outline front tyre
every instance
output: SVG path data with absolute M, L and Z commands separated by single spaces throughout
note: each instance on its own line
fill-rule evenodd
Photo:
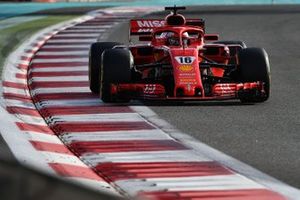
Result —
M 260 48 L 247 48 L 241 50 L 238 55 L 239 63 L 238 74 L 239 72 L 239 78 L 241 82 L 256 82 L 258 81 L 263 82 L 264 86 L 265 93 L 258 93 L 260 94 L 254 93 L 250 93 L 247 95 L 241 95 L 240 98 L 241 102 L 250 103 L 258 102 L 262 102 L 267 101 L 270 95 L 270 66 L 269 62 L 268 55 L 264 49 Z
M 93 93 L 98 94 L 99 94 L 100 90 L 99 91 L 100 86 L 101 66 L 101 58 L 102 54 L 105 50 L 110 49 L 117 45 L 121 45 L 120 43 L 114 42 L 96 42 L 91 45 L 89 53 L 89 81 L 90 89 Z
M 130 51 L 126 49 L 112 49 L 104 51 L 102 55 L 102 61 L 101 70 L 102 70 L 100 91 L 102 102 L 129 102 L 130 98 L 125 94 L 111 94 L 111 84 L 130 83 L 131 81 L 131 76 L 133 65 L 133 59 L 132 55 Z

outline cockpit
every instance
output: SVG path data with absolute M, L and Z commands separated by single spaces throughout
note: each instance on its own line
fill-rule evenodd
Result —
M 203 34 L 202 30 L 191 28 L 192 29 L 182 28 L 173 28 L 169 30 L 166 29 L 162 30 L 158 30 L 154 33 L 152 43 L 156 45 L 164 45 L 173 47 L 186 46 L 184 47 L 192 46 L 196 46 L 200 45 L 203 41 Z

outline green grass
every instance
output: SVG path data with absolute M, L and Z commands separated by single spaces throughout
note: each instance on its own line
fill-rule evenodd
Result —
M 24 24 L 19 24 L 15 26 L 0 30 L 0 75 L 2 74 L 2 70 L 3 66 L 5 60 L 12 51 L 14 50 L 23 42 L 28 38 L 32 36 L 33 34 L 42 29 L 55 24 L 78 17 L 73 15 L 71 16 L 67 15 L 63 16 L 59 15 L 61 16 L 47 16 L 47 17 L 32 21 L 23 23 Z M 1 75 L 0 78 L 1 80 Z

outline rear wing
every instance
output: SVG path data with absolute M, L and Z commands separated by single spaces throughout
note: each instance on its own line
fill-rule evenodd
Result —
M 165 25 L 165 20 L 157 19 L 131 19 L 130 22 L 129 35 L 148 35 L 152 34 L 152 33 L 155 28 L 162 27 Z M 205 21 L 202 19 L 186 19 L 186 21 L 185 25 L 198 27 L 203 29 L 204 31 L 205 29 Z
M 160 19 L 134 19 L 130 20 L 130 35 L 150 35 L 153 31 L 154 28 L 163 27 L 165 23 L 165 21 Z

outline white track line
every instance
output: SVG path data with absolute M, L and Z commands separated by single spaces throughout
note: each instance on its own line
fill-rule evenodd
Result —
M 58 55 L 67 55 L 65 56 L 69 55 L 67 56 L 72 55 L 84 55 L 82 56 L 88 55 L 88 51 L 61 51 L 51 52 L 47 52 L 40 50 L 42 51 L 37 52 L 36 56 L 37 55 L 47 55 L 51 56 Z
M 51 39 L 46 42 L 49 43 L 64 43 L 66 44 L 71 43 L 69 44 L 80 42 L 88 42 L 92 43 L 97 41 L 97 38 L 92 38 L 94 39 L 60 39 L 62 40 L 56 39 Z
M 53 38 L 69 37 L 71 38 L 76 37 L 93 37 L 98 38 L 99 34 L 97 33 L 87 33 L 83 34 L 56 34 Z
M 16 119 L 17 117 L 16 122 L 25 122 L 30 124 L 41 125 L 45 125 L 45 121 L 44 118 L 40 117 L 38 117 L 27 115 L 19 114 L 15 114 Z
M 35 105 L 32 103 L 27 103 L 22 101 L 16 100 L 6 99 L 5 102 L 6 106 L 16 106 L 16 105 L 21 108 L 25 108 L 36 109 Z
M 70 133 L 64 134 L 61 136 L 66 142 L 71 143 L 77 141 L 116 141 L 137 140 L 167 140 L 172 138 L 170 137 L 160 130 L 158 129 L 154 129 L 156 130 L 149 130 L 129 131 L 106 131 L 100 132 L 80 133 Z
M 74 122 L 82 122 L 86 121 L 87 122 L 135 122 L 144 121 L 144 120 L 141 116 L 136 113 L 111 113 L 109 114 L 92 114 L 72 115 L 66 115 L 60 116 L 56 115 L 52 115 L 51 120 L 52 118 L 53 123 L 57 122 L 55 121 Z
M 32 69 L 32 72 L 63 72 L 70 71 L 68 72 L 81 71 L 87 71 L 87 67 L 86 66 L 84 67 L 57 67 L 56 69 L 50 68 L 52 67 L 42 68 L 36 68 Z M 61 81 L 64 82 L 64 81 L 65 80 Z M 73 79 L 74 81 L 74 78 Z
M 30 93 L 28 89 L 20 89 L 8 87 L 3 87 L 3 91 L 9 93 L 17 94 L 22 95 L 30 96 Z
M 91 99 L 80 99 L 62 100 L 49 100 L 40 102 L 41 106 L 47 108 L 59 106 L 65 107 L 72 106 L 102 106 L 103 104 L 104 103 L 100 101 L 100 96 L 99 98 Z
M 88 48 L 91 46 L 88 44 L 81 44 L 73 45 L 69 44 L 71 45 L 57 45 L 59 46 L 55 45 L 47 45 L 42 47 L 42 51 L 43 49 L 47 49 L 51 48 L 50 49 L 54 48 L 58 49 L 67 48 L 75 48 L 73 49 L 80 48 Z
M 40 88 L 36 89 L 32 92 L 33 96 L 39 94 L 46 94 L 63 93 L 75 93 L 73 92 L 79 93 L 77 92 L 82 93 L 86 93 L 86 92 L 90 93 L 90 89 L 87 87 L 64 87 L 60 88 Z
M 37 81 L 40 82 L 51 82 L 56 81 L 58 82 L 62 80 L 67 81 L 74 81 L 74 77 L 72 76 L 61 76 L 57 77 L 35 77 L 31 78 L 31 82 Z M 88 76 L 76 76 L 76 81 L 88 81 Z
M 26 134 L 28 138 L 28 140 L 42 142 L 57 144 L 62 144 L 61 140 L 55 135 L 52 135 L 40 133 L 33 132 L 29 131 L 31 132 L 26 131 L 26 132 L 23 133 Z
M 77 29 L 73 30 L 64 30 L 59 33 L 67 33 L 63 35 L 67 35 L 69 33 L 73 33 L 71 34 L 76 33 L 89 34 L 97 32 L 98 33 L 100 33 L 98 34 L 108 31 L 105 29 L 89 30 L 83 30 Z
M 84 57 L 82 58 L 76 58 L 68 59 L 64 58 L 50 59 L 34 59 L 33 58 L 32 63 L 38 64 L 39 62 L 40 64 L 47 63 L 53 63 L 54 66 L 56 64 L 54 63 L 69 62 L 88 62 L 88 57 Z M 87 71 L 87 68 L 86 69 Z
M 95 26 L 74 26 L 70 28 L 75 29 L 80 29 L 78 30 L 82 29 L 86 30 L 95 29 L 99 30 L 103 29 L 106 30 L 112 27 L 114 25 L 99 25 Z
M 81 156 L 81 158 L 94 166 L 95 166 L 100 163 L 109 162 L 121 162 L 125 163 L 138 162 L 142 163 L 147 162 L 186 162 L 201 161 L 199 162 L 213 161 L 203 156 L 198 156 L 194 151 L 190 150 L 174 150 L 172 151 L 162 151 L 136 152 L 114 153 L 85 153 L 85 154 Z
M 224 190 L 232 190 L 255 189 L 267 189 L 259 184 L 249 179 L 239 175 L 234 174 L 232 175 L 228 175 L 206 176 L 197 177 L 169 178 L 158 178 L 142 179 L 126 180 L 116 181 L 117 185 L 125 189 L 126 191 L 130 191 L 131 195 L 135 195 L 141 191 L 174 191 L 172 190 L 179 191 L 203 191 Z

